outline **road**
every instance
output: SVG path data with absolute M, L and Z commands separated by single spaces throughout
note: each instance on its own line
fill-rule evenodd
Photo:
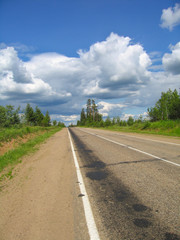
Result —
M 138 134 L 119 133 L 115 132 L 91 129 L 79 128 L 71 128 L 70 131 L 82 174 L 83 176 L 89 197 L 98 231 L 101 239 L 126 240 L 175 240 L 180 239 L 179 226 L 179 208 L 180 200 L 179 196 L 180 178 L 180 140 L 175 138 L 142 135 Z
M 164 137 L 142 135 L 81 128 L 70 128 L 70 139 L 68 129 L 64 129 L 54 135 L 39 147 L 38 151 L 23 158 L 21 162 L 13 169 L 13 179 L 0 181 L 0 240 L 95 240 L 180 240 L 180 235 L 178 231 L 179 223 L 179 214 L 180 156 L 180 139 Z M 77 164 L 73 161 L 76 155 Z

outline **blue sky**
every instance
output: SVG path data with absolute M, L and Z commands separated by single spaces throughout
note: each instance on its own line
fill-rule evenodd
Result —
M 125 119 L 130 114 L 135 115 L 142 114 L 158 100 L 162 91 L 173 89 L 179 89 L 180 85 L 180 32 L 180 1 L 175 0 L 76 0 L 0 0 L 0 105 L 11 104 L 24 106 L 30 102 L 33 106 L 37 105 L 44 111 L 49 110 L 52 117 L 62 121 L 69 122 L 76 121 L 81 110 L 87 99 L 93 97 L 99 105 L 99 109 L 104 116 L 119 116 Z

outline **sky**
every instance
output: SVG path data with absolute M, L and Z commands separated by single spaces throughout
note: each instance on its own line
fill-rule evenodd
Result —
M 105 117 L 113 117 L 118 116 L 122 119 L 127 119 L 130 115 L 136 118 L 141 115 L 146 116 L 148 108 L 153 106 L 160 97 L 163 92 L 180 88 L 180 0 L 72 0 L 0 0 L 0 105 L 12 104 L 16 107 L 21 106 L 22 111 L 28 102 L 34 107 L 38 105 L 44 114 L 48 109 L 52 120 L 62 121 L 68 124 L 78 121 L 81 110 L 86 104 L 88 98 L 93 98 L 98 105 L 99 112 Z

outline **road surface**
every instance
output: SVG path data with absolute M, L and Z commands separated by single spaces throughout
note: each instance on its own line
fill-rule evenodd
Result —
M 180 140 L 175 138 L 142 135 L 138 134 L 122 133 L 91 129 L 79 128 L 70 128 L 70 139 L 68 129 L 64 129 L 53 136 L 41 145 L 37 152 L 26 157 L 15 167 L 12 180 L 0 182 L 0 240 L 76 240 L 91 240 L 162 240 L 180 240 L 179 225 L 179 213 L 180 157 Z M 74 155 L 76 156 L 78 166 L 74 166 Z M 94 230 L 93 220 L 98 233 L 97 235 Z M 79 179 L 78 174 L 82 174 L 83 180 Z M 87 211 L 87 202 L 91 204 Z M 82 186 L 86 188 L 85 193 Z M 91 218 L 92 211 L 93 221 Z M 72 138 L 72 146 L 70 140 Z
M 100 130 L 77 128 L 71 128 L 70 131 L 73 139 L 81 170 L 87 189 L 101 239 L 143 240 L 146 239 L 150 240 L 154 239 L 171 240 L 180 239 L 179 230 L 180 217 L 179 212 L 180 200 L 179 196 L 180 178 L 180 141 L 174 138 L 151 136 L 150 137 L 138 134 L 127 134 Z

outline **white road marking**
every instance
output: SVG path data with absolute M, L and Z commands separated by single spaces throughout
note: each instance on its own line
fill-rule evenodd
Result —
M 75 152 L 71 137 L 69 130 L 68 128 L 68 131 L 71 147 L 73 155 L 75 167 L 76 167 L 77 176 L 79 184 L 80 192 L 84 195 L 82 198 L 84 209 L 86 220 L 87 225 L 89 233 L 90 239 L 91 240 L 100 240 L 99 234 L 97 229 L 95 221 L 93 215 L 89 200 L 85 187 L 81 172 L 79 166 L 77 158 Z
M 127 145 L 114 141 L 104 137 L 97 134 L 92 133 L 85 131 L 81 129 L 79 129 L 79 130 L 84 132 L 95 136 L 105 140 L 121 146 L 125 147 L 134 151 L 142 153 L 149 156 L 160 160 L 174 165 L 180 167 L 180 164 L 175 163 L 165 159 L 159 157 L 146 152 L 140 150 L 133 147 L 131 147 Z
M 116 135 L 125 137 L 134 138 L 135 138 L 143 140 L 157 142 L 165 144 L 175 145 L 180 146 L 180 144 L 176 143 L 169 142 L 157 140 L 147 138 L 143 138 L 135 136 L 130 135 L 126 135 L 115 132 L 112 132 Z
M 180 144 L 176 143 L 162 141 L 151 139 L 143 138 L 130 135 L 125 135 L 116 133 L 116 135 L 120 136 L 131 137 L 129 138 L 133 137 L 132 138 L 142 139 L 143 140 L 157 142 L 167 144 L 180 146 Z

